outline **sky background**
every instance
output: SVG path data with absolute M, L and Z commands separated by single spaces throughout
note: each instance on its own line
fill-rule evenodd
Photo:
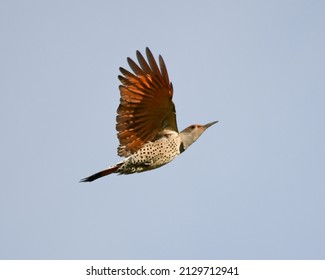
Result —
M 0 205 L 0 259 L 325 259 L 325 78 L 325 1 L 148 1 L 133 1 L 0 1 L 0 95 L 0 155 L 1 184 Z M 174 89 L 174 100 L 177 112 L 178 127 L 182 129 L 191 124 L 219 120 L 218 124 L 208 129 L 193 146 L 170 164 L 150 172 L 126 176 L 111 175 L 91 183 L 79 183 L 79 180 L 121 160 L 116 153 L 118 144 L 115 128 L 116 109 L 119 102 L 118 80 L 119 66 L 128 68 L 126 57 L 135 58 L 135 50 L 144 51 L 148 45 L 156 57 L 160 54 L 164 57 Z

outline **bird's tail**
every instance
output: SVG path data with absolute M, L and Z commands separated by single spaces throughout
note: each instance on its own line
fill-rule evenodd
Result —
M 108 175 L 116 172 L 122 164 L 123 163 L 119 163 L 114 166 L 94 174 L 88 177 L 81 179 L 80 182 L 91 182 L 97 179 Z

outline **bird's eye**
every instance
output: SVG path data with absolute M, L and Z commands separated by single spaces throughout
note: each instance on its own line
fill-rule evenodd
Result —
M 195 125 L 191 125 L 191 129 L 194 129 L 195 127 Z

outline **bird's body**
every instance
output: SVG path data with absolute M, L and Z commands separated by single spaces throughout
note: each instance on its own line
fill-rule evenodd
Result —
M 172 133 L 165 134 L 161 137 L 155 141 L 151 142 L 151 141 L 148 142 L 141 148 L 129 157 L 119 169 L 119 173 L 124 174 L 129 174 L 137 172 L 141 172 L 157 168 L 163 166 L 171 161 L 181 153 L 180 147 L 181 145 L 180 138 L 176 132 L 170 132 Z
M 120 104 L 117 110 L 117 123 L 116 127 L 120 144 L 118 148 L 118 155 L 126 157 L 126 159 L 102 171 L 81 180 L 83 182 L 89 182 L 112 173 L 125 174 L 129 174 L 147 171 L 160 167 L 170 162 L 194 143 L 205 130 L 216 122 L 212 122 L 205 125 L 191 125 L 179 133 L 177 128 L 175 107 L 172 101 L 173 92 L 173 88 L 169 80 L 165 64 L 161 56 L 159 56 L 160 70 L 152 54 L 148 48 L 146 50 L 149 65 L 139 51 L 136 52 L 140 67 L 132 60 L 128 57 L 128 62 L 135 74 L 133 74 L 123 68 L 119 69 L 124 76 L 118 76 L 121 82 L 120 91 L 121 95 Z

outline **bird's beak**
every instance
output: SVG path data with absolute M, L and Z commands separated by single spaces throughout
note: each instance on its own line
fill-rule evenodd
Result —
M 219 121 L 214 121 L 212 122 L 211 122 L 202 126 L 206 129 L 213 125 L 217 123 Z

